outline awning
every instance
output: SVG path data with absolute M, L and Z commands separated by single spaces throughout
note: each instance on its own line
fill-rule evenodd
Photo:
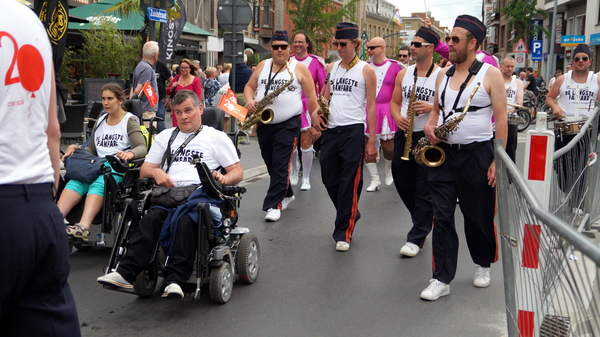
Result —
M 106 10 L 110 8 L 120 1 L 118 0 L 106 0 L 70 9 L 69 14 L 88 20 L 90 23 L 83 23 L 69 22 L 69 29 L 77 29 L 81 30 L 86 29 L 90 29 L 92 24 L 98 24 L 104 21 L 112 22 L 116 24 L 118 30 L 136 31 L 140 30 L 144 24 L 144 17 L 138 12 L 133 13 L 128 17 L 120 17 L 118 12 L 102 13 Z M 207 36 L 212 36 L 214 35 L 188 22 L 186 22 L 183 33 Z
M 270 52 L 269 50 L 258 44 L 249 43 L 245 43 L 245 46 L 253 49 L 254 50 L 259 54 L 265 54 Z

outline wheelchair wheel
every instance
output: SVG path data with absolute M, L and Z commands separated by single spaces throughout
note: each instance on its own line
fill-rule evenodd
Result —
M 159 268 L 157 259 L 142 271 L 137 277 L 133 284 L 133 288 L 136 294 L 140 297 L 144 298 L 149 297 L 153 295 L 158 281 L 158 272 Z
M 236 262 L 240 281 L 247 284 L 251 284 L 255 282 L 258 276 L 260 267 L 260 245 L 258 239 L 254 233 L 247 233 L 242 236 L 236 254 Z
M 222 304 L 228 302 L 231 296 L 233 285 L 234 276 L 232 270 L 231 266 L 228 262 L 224 261 L 222 265 L 216 268 L 212 269 L 210 276 L 209 287 L 210 297 L 214 302 Z

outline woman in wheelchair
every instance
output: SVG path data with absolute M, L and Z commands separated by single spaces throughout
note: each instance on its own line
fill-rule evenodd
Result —
M 103 157 L 107 155 L 114 155 L 122 161 L 127 161 L 143 157 L 147 154 L 146 143 L 141 131 L 138 118 L 123 109 L 123 104 L 125 97 L 123 91 L 119 85 L 111 82 L 103 86 L 101 90 L 102 103 L 106 114 L 99 118 L 90 137 L 90 142 L 86 150 L 99 157 Z M 65 218 L 73 208 L 82 200 L 83 196 L 87 195 L 83 212 L 79 223 L 67 226 L 66 231 L 70 237 L 87 241 L 90 227 L 95 216 L 102 209 L 104 193 L 104 174 L 99 174 L 98 178 L 90 183 L 73 180 L 68 181 L 58 201 L 58 207 Z M 75 151 L 78 145 L 70 145 L 66 150 L 62 159 L 63 161 Z M 113 171 L 113 175 L 117 183 L 121 182 L 123 178 L 121 174 Z M 107 161 L 104 165 L 110 167 Z
M 176 93 L 173 99 L 173 112 L 177 118 L 178 128 L 167 129 L 156 136 L 146 159 L 141 168 L 140 178 L 153 178 L 156 184 L 165 187 L 181 187 L 201 183 L 196 167 L 193 163 L 194 158 L 200 158 L 212 173 L 213 177 L 223 185 L 237 185 L 243 178 L 243 171 L 234 145 L 226 134 L 211 127 L 202 125 L 202 107 L 200 99 L 192 90 L 181 90 Z M 97 278 L 98 283 L 130 290 L 137 275 L 152 262 L 163 224 L 173 209 L 152 206 L 140 220 L 138 225 L 131 234 L 126 250 L 116 269 L 108 270 L 108 274 Z M 174 298 L 184 298 L 180 285 L 188 280 L 193 270 L 198 238 L 198 226 L 187 213 L 178 218 L 176 232 L 171 234 L 173 238 L 168 262 L 163 271 L 166 287 L 163 297 Z M 215 171 L 220 167 L 224 168 L 225 174 Z

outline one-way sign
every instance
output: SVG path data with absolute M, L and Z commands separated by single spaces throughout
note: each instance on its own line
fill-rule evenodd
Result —
M 532 41 L 531 60 L 534 61 L 541 61 L 542 59 L 542 48 L 543 44 L 541 40 L 535 40 L 537 41 Z

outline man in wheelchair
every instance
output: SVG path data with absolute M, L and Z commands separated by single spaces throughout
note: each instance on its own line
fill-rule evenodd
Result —
M 180 187 L 201 183 L 195 166 L 190 163 L 195 158 L 200 158 L 212 172 L 213 177 L 223 185 L 237 185 L 243 178 L 243 173 L 235 147 L 226 134 L 211 127 L 202 125 L 202 109 L 201 102 L 196 94 L 189 90 L 180 90 L 173 98 L 173 107 L 179 127 L 166 130 L 157 135 L 140 172 L 140 178 L 153 178 L 157 185 L 167 187 Z M 98 278 L 99 283 L 131 290 L 137 275 L 153 260 L 156 244 L 158 242 L 163 224 L 169 215 L 169 208 L 152 206 L 141 219 L 137 228 L 132 232 L 127 249 L 116 270 Z M 182 299 L 183 295 L 181 287 L 191 275 L 196 254 L 198 225 L 185 213 L 179 219 L 167 263 L 163 270 L 166 287 L 162 297 Z M 222 174 L 216 170 L 222 167 L 226 173 Z

